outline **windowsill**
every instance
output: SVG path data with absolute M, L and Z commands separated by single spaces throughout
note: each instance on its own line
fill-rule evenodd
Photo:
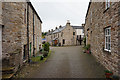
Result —
M 105 13 L 109 8 L 109 7 L 106 9 L 105 10 L 103 13 Z
M 23 63 L 26 63 L 27 61 L 28 60 L 23 60 Z
M 104 49 L 104 52 L 111 53 L 111 50 Z

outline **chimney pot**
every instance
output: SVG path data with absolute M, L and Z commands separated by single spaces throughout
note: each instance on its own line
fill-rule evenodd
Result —
M 61 26 L 60 24 L 59 28 L 63 27 Z
M 57 26 L 56 29 L 58 29 Z

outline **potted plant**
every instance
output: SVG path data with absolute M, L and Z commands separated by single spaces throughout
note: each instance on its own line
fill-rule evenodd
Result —
M 114 73 L 108 70 L 106 70 L 105 73 L 106 78 L 112 78 L 113 74 Z
M 89 44 L 85 46 L 85 52 L 89 54 L 91 53 L 90 48 L 90 44 Z

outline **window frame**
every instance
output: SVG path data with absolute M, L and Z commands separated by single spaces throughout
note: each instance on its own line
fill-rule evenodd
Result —
M 110 6 L 110 0 L 104 0 L 106 1 L 105 3 L 105 7 L 107 10 Z
M 105 38 L 105 43 L 103 44 L 105 44 L 104 48 L 105 46 L 104 50 L 110 52 L 111 52 L 111 27 L 107 27 L 106 29 L 105 27 L 105 36 L 104 34 Z

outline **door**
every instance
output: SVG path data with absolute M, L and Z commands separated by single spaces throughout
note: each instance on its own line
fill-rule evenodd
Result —
M 63 44 L 65 44 L 65 39 L 63 39 Z
M 32 47 L 32 43 L 30 43 L 30 49 L 29 47 L 30 51 L 30 56 L 31 58 Z
M 24 49 L 23 60 L 26 60 L 27 58 L 27 45 L 24 45 Z

